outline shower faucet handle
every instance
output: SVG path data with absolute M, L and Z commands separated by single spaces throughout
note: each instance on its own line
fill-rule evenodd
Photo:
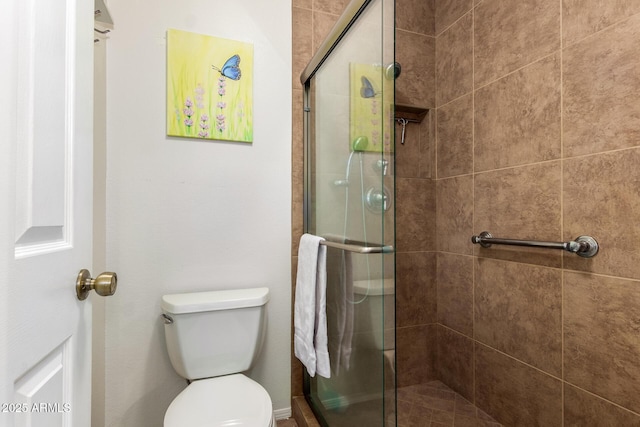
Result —
M 374 169 L 382 172 L 382 176 L 386 176 L 387 174 L 389 162 L 387 159 L 379 159 L 375 162 L 374 167 Z
M 364 199 L 365 199 L 366 207 L 372 212 L 376 213 L 380 213 L 386 211 L 390 208 L 390 197 L 386 188 L 382 189 L 374 188 L 370 188 L 367 192 Z

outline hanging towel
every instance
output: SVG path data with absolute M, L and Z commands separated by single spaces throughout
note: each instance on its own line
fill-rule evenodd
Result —
M 301 238 L 299 246 L 297 276 L 294 309 L 294 354 L 305 366 L 310 376 L 315 376 L 316 372 L 323 377 L 330 378 L 330 364 L 327 339 L 326 299 L 326 247 L 319 243 L 325 239 L 308 234 L 304 234 Z
M 352 344 L 354 324 L 354 304 L 353 273 L 351 252 L 344 251 L 342 257 L 342 265 L 343 277 L 341 283 L 341 294 L 338 318 L 339 330 L 339 341 L 337 365 L 335 370 L 338 375 L 342 369 L 349 370 L 352 350 Z

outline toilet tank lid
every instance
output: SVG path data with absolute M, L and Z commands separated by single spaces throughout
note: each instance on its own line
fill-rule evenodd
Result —
M 260 306 L 264 305 L 269 299 L 269 289 L 265 287 L 259 288 L 241 289 L 199 292 L 163 295 L 161 307 L 166 312 L 172 314 L 194 313 L 198 312 L 222 310 Z

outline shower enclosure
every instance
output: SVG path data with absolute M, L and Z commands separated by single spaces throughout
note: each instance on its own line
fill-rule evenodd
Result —
M 334 426 L 392 426 L 396 424 L 395 368 L 394 187 L 394 76 L 398 70 L 394 65 L 394 2 L 387 0 L 355 0 L 350 3 L 326 40 L 301 76 L 305 91 L 304 105 L 305 117 L 305 232 L 325 237 L 327 249 L 327 315 L 331 378 L 305 376 L 305 395 L 320 424 Z

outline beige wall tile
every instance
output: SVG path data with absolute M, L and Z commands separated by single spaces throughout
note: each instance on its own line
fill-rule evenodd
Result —
M 438 325 L 437 334 L 437 350 L 436 365 L 439 378 L 442 381 L 469 401 L 473 401 L 474 397 L 473 386 L 473 365 L 474 345 L 472 339 L 440 325 Z
M 313 32 L 312 37 L 313 41 L 312 54 L 313 55 L 323 43 L 338 19 L 339 15 L 322 12 L 318 11 L 318 9 L 314 9 L 313 14 Z
M 329 13 L 336 15 L 340 15 L 343 11 L 346 6 L 349 2 L 349 0 L 313 0 L 313 9 L 319 11 Z
M 435 243 L 433 239 L 435 232 L 435 182 L 429 180 L 396 178 L 396 245 L 398 251 L 429 251 L 435 249 Z
M 473 172 L 473 97 L 471 93 L 437 109 L 437 178 L 443 178 L 458 175 L 467 174 Z
M 563 102 L 564 156 L 569 157 L 640 145 L 640 75 L 640 14 L 629 19 L 568 48 L 564 51 L 563 62 Z
M 565 160 L 564 171 L 564 239 L 572 239 L 585 234 L 593 236 L 601 246 L 600 251 L 595 257 L 586 259 L 570 254 L 565 255 L 565 268 L 588 271 L 616 276 L 640 279 L 640 264 L 638 260 L 640 256 L 640 193 L 640 148 L 636 148 L 580 158 Z
M 404 252 L 396 254 L 396 327 L 421 325 L 436 322 L 436 254 L 432 252 Z
M 502 238 L 559 241 L 561 237 L 560 181 L 561 177 L 561 161 L 556 161 L 477 174 L 475 178 L 474 196 L 475 200 L 474 225 L 474 233 L 478 234 L 483 231 L 489 231 L 495 237 Z M 500 245 L 494 245 L 490 248 L 484 248 L 474 244 L 477 256 L 519 261 L 525 263 L 541 264 L 553 267 L 560 267 L 561 259 L 560 251 Z
M 437 180 L 436 201 L 436 237 L 438 250 L 448 252 L 471 255 L 473 250 L 470 238 L 473 230 L 473 177 L 468 175 L 458 177 Z
M 303 370 L 305 369 L 301 362 L 294 356 L 292 350 L 291 367 L 291 396 L 301 396 L 304 394 L 303 385 Z
M 475 263 L 475 338 L 482 343 L 497 349 L 553 375 L 560 377 L 562 368 L 561 287 L 561 270 L 497 260 L 478 258 Z
M 640 11 L 640 3 L 636 0 L 609 0 L 605 1 L 595 0 L 563 0 L 562 26 L 564 47 L 603 29 Z
M 402 65 L 402 73 L 395 82 L 395 103 L 400 104 L 429 108 L 434 106 L 435 94 L 435 38 L 405 31 L 396 30 L 396 60 Z
M 582 273 L 564 272 L 564 370 L 565 380 L 636 412 L 640 412 L 640 381 L 640 367 L 638 363 L 640 359 L 640 340 L 638 340 L 638 325 L 640 301 L 640 283 L 633 281 Z
M 561 106 L 560 63 L 560 54 L 555 54 L 532 64 L 475 92 L 475 138 L 474 151 L 476 172 L 561 158 L 561 130 L 560 110 Z
M 294 7 L 292 9 L 292 84 L 294 89 L 300 89 L 301 85 L 299 77 L 302 72 L 312 57 L 313 51 L 312 14 L 310 10 Z
M 569 385 L 565 383 L 564 390 L 564 426 L 569 427 L 596 426 L 615 426 L 636 427 L 640 426 L 640 416 L 626 410 L 610 403 L 596 396 Z
M 473 90 L 473 26 L 472 13 L 470 12 L 437 37 L 436 44 L 436 103 L 438 107 Z
M 549 427 L 562 425 L 562 389 L 560 381 L 522 363 L 481 344 L 476 344 L 475 349 L 476 358 L 475 365 L 476 378 L 475 383 L 475 400 L 476 406 L 492 416 L 499 422 L 507 426 L 542 426 Z
M 396 28 L 417 33 L 434 36 L 435 34 L 435 8 L 436 0 L 396 0 Z
M 299 8 L 312 9 L 312 0 L 292 0 L 292 7 L 297 8 L 295 7 Z
M 556 0 L 533 0 L 529 1 L 513 0 L 483 0 L 475 9 L 474 35 L 475 73 L 474 80 L 477 87 L 499 78 L 517 69 L 552 53 L 560 48 L 560 3 Z
M 303 157 L 304 138 L 303 135 L 303 115 L 302 111 L 303 103 L 303 91 L 295 88 L 292 92 L 292 195 L 292 208 L 291 212 L 292 230 L 292 254 L 297 254 L 298 248 L 299 240 L 303 232 L 303 198 L 304 194 Z
M 472 257 L 445 253 L 438 253 L 437 262 L 437 318 L 438 322 L 463 334 L 473 338 L 473 268 L 474 262 Z
M 436 34 L 439 34 L 458 19 L 473 8 L 473 0 L 436 0 L 436 5 L 435 9 L 436 13 L 435 23 L 436 27 Z
M 396 334 L 397 387 L 401 387 L 428 382 L 436 378 L 434 363 L 435 355 L 436 331 L 436 325 L 426 325 L 398 328 L 397 327 Z

